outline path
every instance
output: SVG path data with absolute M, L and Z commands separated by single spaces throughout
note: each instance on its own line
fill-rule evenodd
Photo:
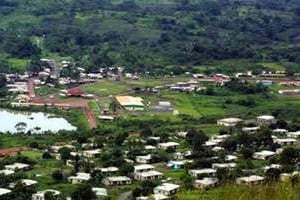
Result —
M 30 99 L 31 98 L 35 98 L 35 92 L 34 83 L 34 79 L 32 78 L 30 78 L 27 83 L 28 87 L 28 91 Z
M 132 191 L 128 191 L 128 192 L 121 193 L 117 198 L 117 200 L 126 200 L 130 199 L 131 195 L 132 195 Z

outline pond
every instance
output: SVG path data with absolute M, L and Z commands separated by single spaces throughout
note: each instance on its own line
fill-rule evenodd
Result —
M 13 111 L 2 109 L 0 109 L 0 132 L 7 132 L 14 133 L 31 131 L 33 133 L 42 133 L 46 131 L 50 131 L 55 133 L 61 130 L 66 130 L 70 131 L 78 129 L 70 124 L 66 119 L 48 114 L 40 112 L 25 112 Z

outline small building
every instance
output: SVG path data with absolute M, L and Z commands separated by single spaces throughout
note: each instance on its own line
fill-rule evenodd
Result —
M 169 161 L 167 164 L 167 166 L 168 168 L 179 169 L 183 168 L 184 166 L 187 162 L 186 160 L 182 160 L 178 161 Z
M 274 138 L 274 143 L 280 144 L 280 145 L 284 146 L 291 145 L 295 145 L 297 142 L 297 140 L 293 138 L 286 138 L 280 139 L 282 138 L 276 138 L 275 140 Z
M 169 183 L 164 183 L 154 188 L 154 194 L 160 194 L 168 196 L 171 196 L 175 194 L 179 191 L 180 187 L 180 186 L 175 184 Z
M 276 120 L 274 116 L 268 115 L 261 115 L 263 116 L 258 116 L 257 119 L 257 124 L 260 126 L 264 125 L 267 126 L 271 124 L 277 123 L 276 122 Z
M 49 190 L 39 191 L 36 193 L 32 195 L 32 200 L 45 200 L 45 195 L 46 193 L 50 193 L 55 197 L 59 196 L 61 194 L 60 192 L 56 190 L 48 189 Z
M 236 163 L 213 163 L 212 166 L 213 169 L 223 169 L 221 168 L 226 169 L 232 169 L 236 167 Z
M 146 172 L 154 170 L 155 167 L 151 165 L 145 164 L 141 164 L 143 165 L 138 165 L 134 166 L 134 173 L 139 173 Z
M 238 125 L 243 123 L 243 120 L 239 118 L 224 118 L 226 119 L 221 119 L 217 121 L 217 125 L 221 126 L 225 126 L 230 127 Z
M 95 171 L 100 171 L 102 175 L 107 176 L 111 176 L 117 173 L 119 170 L 117 167 L 109 167 L 105 168 L 95 168 Z
M 261 127 L 246 127 L 242 128 L 242 131 L 245 133 L 252 134 L 257 132 L 260 128 Z
M 37 181 L 28 179 L 21 179 L 20 182 L 26 187 L 34 187 L 39 183 Z M 9 183 L 9 188 L 13 188 L 12 189 L 15 187 L 16 183 L 11 183 L 10 185 Z
M 0 174 L 5 175 L 3 176 L 8 176 L 14 174 L 15 172 L 16 171 L 5 169 L 4 170 L 0 170 Z
M 100 156 L 101 154 L 101 149 L 95 149 L 93 150 L 87 150 L 83 151 L 83 156 L 87 158 L 96 158 Z
M 158 148 L 165 150 L 171 150 L 169 149 L 175 150 L 176 150 L 176 149 L 180 144 L 176 142 L 168 142 L 164 143 L 160 143 L 158 144 Z
M 115 176 L 113 177 L 107 177 L 102 180 L 102 183 L 107 186 L 111 186 L 126 185 L 132 184 L 132 180 L 128 177 L 124 176 Z
M 284 129 L 274 129 L 272 132 L 275 134 L 284 134 L 288 133 L 288 130 Z
M 96 195 L 98 197 L 107 197 L 108 195 L 107 190 L 108 189 L 104 188 L 93 187 L 92 190 Z
M 29 164 L 21 163 L 16 163 L 9 165 L 5 165 L 5 167 L 4 165 L 5 169 L 13 171 L 17 171 L 24 170 L 22 171 L 28 170 L 30 169 L 30 165 Z
M 276 153 L 272 151 L 262 150 L 264 151 L 256 152 L 253 154 L 253 158 L 259 160 L 266 160 L 270 158 L 272 156 L 276 154 Z
M 182 138 L 186 138 L 186 137 L 188 133 L 189 132 L 183 131 L 179 131 L 181 132 L 177 132 L 177 136 Z
M 136 156 L 136 162 L 139 163 L 145 164 L 150 163 L 151 163 L 152 159 L 152 155 L 150 154 L 143 156 Z
M 131 111 L 141 111 L 145 110 L 145 106 L 141 97 L 125 96 L 115 96 L 116 100 L 120 106 L 126 110 Z
M 91 177 L 89 173 L 83 173 L 79 172 L 75 174 L 77 175 L 75 176 L 70 176 L 68 179 L 68 181 L 72 183 L 73 184 L 85 183 L 86 182 L 90 180 L 91 178 Z
M 206 176 L 211 177 L 216 175 L 216 170 L 211 168 L 206 168 L 204 169 L 193 169 L 188 171 L 189 174 L 194 177 L 200 177 L 200 176 L 202 177 Z
M 219 180 L 218 178 L 206 177 L 204 178 L 199 180 L 195 180 L 195 183 L 194 184 L 196 188 L 198 188 L 205 189 L 214 187 L 218 184 Z
M 12 191 L 8 189 L 2 188 L 0 188 L 0 198 L 6 199 L 4 198 L 7 197 Z
M 163 173 L 156 171 L 152 170 L 150 171 L 142 172 L 134 173 L 134 179 L 141 181 L 152 180 L 157 180 L 162 178 L 163 177 Z
M 254 185 L 260 184 L 264 182 L 265 178 L 260 176 L 254 175 L 250 175 L 252 176 L 245 177 L 241 177 L 236 179 L 236 183 L 239 184 Z
M 287 135 L 288 137 L 298 139 L 300 138 L 300 131 L 296 131 L 298 132 L 288 132 Z

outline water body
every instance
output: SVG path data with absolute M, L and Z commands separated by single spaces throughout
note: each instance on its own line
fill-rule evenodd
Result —
M 16 133 L 19 131 L 18 130 L 16 126 L 18 124 L 22 127 L 18 127 L 20 132 L 21 131 L 27 133 L 25 132 L 30 131 L 33 133 L 42 133 L 46 131 L 50 131 L 55 133 L 61 130 L 66 130 L 70 131 L 72 130 L 76 130 L 77 128 L 70 124 L 66 119 L 59 117 L 54 117 L 49 114 L 44 113 L 40 112 L 25 112 L 13 111 L 2 109 L 0 109 L 0 132 L 5 132 Z

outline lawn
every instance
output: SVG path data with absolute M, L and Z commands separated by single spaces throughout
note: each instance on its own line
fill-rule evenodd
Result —
M 129 87 L 125 85 L 121 82 L 111 81 L 105 81 L 107 80 L 91 84 L 85 85 L 81 88 L 83 92 L 87 93 L 91 93 L 96 95 L 99 96 L 104 96 L 115 95 L 129 92 L 133 91 Z

